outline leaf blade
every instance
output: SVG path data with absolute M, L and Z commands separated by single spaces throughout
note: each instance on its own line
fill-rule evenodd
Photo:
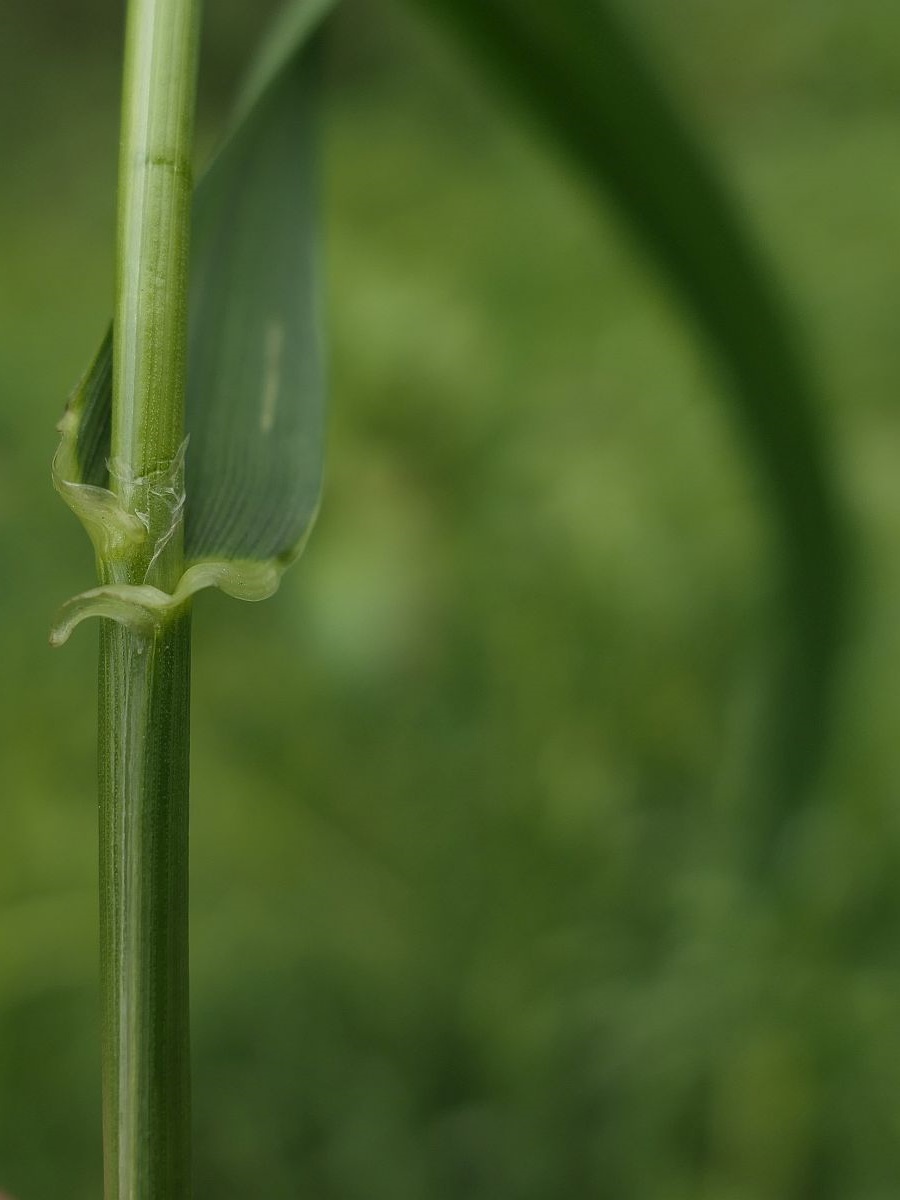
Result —
M 221 149 L 197 187 L 193 204 L 186 426 L 189 442 L 186 466 L 185 549 L 188 564 L 218 560 L 287 564 L 299 554 L 315 519 L 322 482 L 325 390 L 323 342 L 318 302 L 320 287 L 316 177 L 318 70 L 317 28 L 336 0 L 305 0 L 288 4 L 258 56 Z M 112 389 L 110 329 L 68 405 L 53 471 L 58 489 L 84 520 L 84 510 L 109 484 Z
M 190 560 L 227 557 L 269 559 L 287 555 L 300 542 L 315 516 L 321 484 L 324 428 L 324 375 L 319 298 L 317 211 L 313 173 L 315 133 L 313 47 L 296 56 L 232 137 L 199 189 L 195 205 L 192 303 L 189 326 L 187 429 L 199 452 L 189 454 L 187 467 L 186 554 Z

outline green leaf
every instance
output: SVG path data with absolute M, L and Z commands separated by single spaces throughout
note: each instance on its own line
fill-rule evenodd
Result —
M 193 232 L 186 425 L 190 441 L 186 464 L 185 550 L 188 559 L 229 558 L 268 560 L 292 553 L 314 520 L 322 476 L 324 382 L 320 325 L 315 146 L 315 66 L 312 46 L 292 59 L 251 109 L 197 191 Z
M 192 221 L 185 476 L 185 554 L 189 565 L 226 562 L 238 570 L 200 572 L 200 577 L 220 587 L 222 577 L 248 581 L 243 593 L 235 583 L 231 593 L 259 599 L 262 584 L 274 591 L 282 570 L 299 552 L 315 518 L 322 481 L 325 385 L 321 329 L 316 156 L 318 73 L 316 28 L 335 0 L 308 0 L 287 5 L 256 59 L 222 148 L 196 189 Z M 135 534 L 109 489 L 112 337 L 109 332 L 71 400 L 60 426 L 63 437 L 53 465 L 57 487 L 88 527 L 98 551 Z M 69 615 L 61 627 L 66 633 L 74 622 Z
M 757 465 L 779 535 L 789 637 L 765 746 L 776 777 L 766 787 L 771 820 L 763 840 L 774 845 L 774 829 L 784 821 L 778 811 L 808 786 L 818 753 L 827 742 L 829 697 L 846 619 L 849 570 L 844 516 L 817 410 L 817 398 L 782 301 L 740 217 L 690 133 L 607 3 L 595 0 L 416 0 L 419 6 L 440 12 L 490 75 L 520 100 L 591 187 L 612 198 L 698 321 L 731 378 L 727 394 Z

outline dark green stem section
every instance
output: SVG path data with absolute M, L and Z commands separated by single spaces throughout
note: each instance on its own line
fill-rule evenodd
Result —
M 188 613 L 163 624 L 154 635 L 143 635 L 113 621 L 101 621 L 100 658 L 100 884 L 102 964 L 102 1048 L 105 1193 L 108 1200 L 182 1200 L 190 1195 L 190 1099 L 188 995 L 188 814 L 190 663 L 190 617 Z

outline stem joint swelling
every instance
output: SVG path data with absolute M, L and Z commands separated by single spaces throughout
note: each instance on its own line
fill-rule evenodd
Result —
M 184 479 L 185 439 L 174 458 L 163 462 L 148 473 L 137 475 L 126 461 L 112 460 L 109 464 L 109 488 L 76 482 L 71 467 L 79 430 L 78 416 L 71 409 L 60 424 L 61 443 L 54 460 L 53 475 L 55 487 L 86 529 L 96 552 L 100 580 L 121 583 L 159 585 L 170 571 L 164 570 L 167 550 L 172 543 L 180 544 L 185 501 Z

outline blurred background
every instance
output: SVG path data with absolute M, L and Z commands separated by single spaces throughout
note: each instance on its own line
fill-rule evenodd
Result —
M 333 27 L 324 173 L 333 389 L 325 506 L 305 557 L 274 600 L 254 608 L 206 594 L 197 602 L 192 817 L 192 983 L 197 1196 L 221 1200 L 542 1200 L 551 1196 L 647 1200 L 887 1200 L 900 1194 L 900 798 L 898 784 L 900 641 L 900 337 L 900 9 L 889 0 L 619 1 L 625 17 L 708 145 L 786 287 L 813 355 L 857 544 L 861 594 L 840 684 L 838 720 L 821 780 L 791 839 L 785 889 L 740 873 L 741 846 L 754 835 L 752 724 L 764 651 L 778 631 L 766 510 L 707 350 L 640 251 L 439 36 L 399 4 L 354 0 Z M 95 1200 L 100 1195 L 95 764 L 96 627 L 85 626 L 62 653 L 46 646 L 54 608 L 94 578 L 88 541 L 50 487 L 49 465 L 64 399 L 96 346 L 110 313 L 121 7 L 91 0 L 4 5 L 0 21 L 0 723 L 0 1188 L 20 1200 Z M 218 0 L 206 16 L 199 145 L 207 154 L 268 5 Z

